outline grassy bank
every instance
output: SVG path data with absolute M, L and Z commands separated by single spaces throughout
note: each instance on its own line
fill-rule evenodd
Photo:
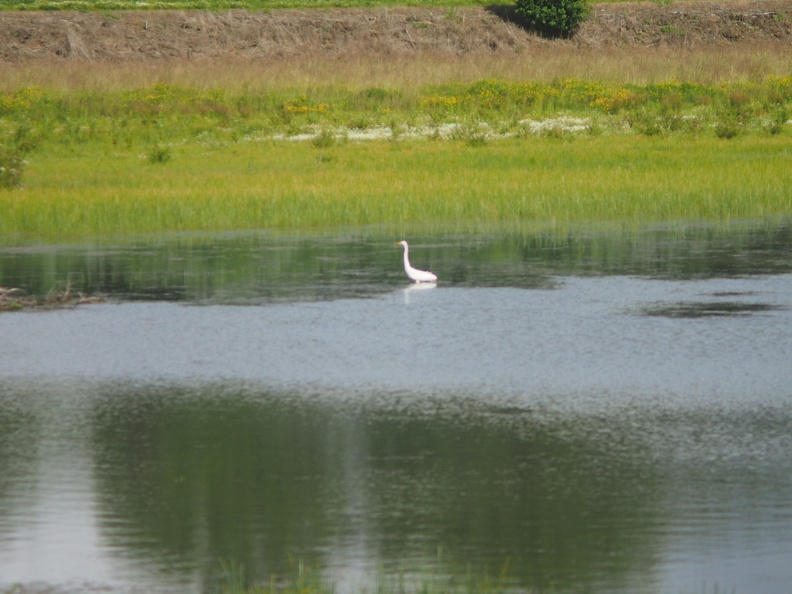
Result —
M 792 78 L 775 76 L 760 82 L 711 85 L 680 83 L 630 85 L 573 79 L 534 83 L 493 80 L 402 88 L 321 86 L 281 87 L 255 93 L 162 85 L 114 91 L 23 88 L 0 94 L 0 129 L 6 153 L 26 150 L 22 186 L 0 190 L 0 234 L 12 240 L 21 236 L 55 238 L 105 234 L 250 228 L 295 228 L 379 224 L 432 224 L 460 226 L 520 221 L 604 221 L 631 222 L 683 219 L 727 220 L 792 213 L 789 125 Z
M 251 228 L 300 228 L 391 223 L 402 224 L 475 225 L 511 221 L 596 221 L 639 222 L 684 219 L 724 220 L 792 213 L 789 142 L 786 138 L 754 137 L 731 143 L 714 137 L 691 139 L 632 136 L 585 137 L 570 142 L 549 138 L 528 141 L 520 139 L 501 140 L 479 148 L 463 142 L 400 141 L 348 142 L 321 149 L 308 142 L 264 142 L 212 147 L 190 144 L 172 148 L 170 161 L 153 165 L 148 155 L 91 147 L 76 155 L 64 149 L 42 151 L 31 165 L 30 183 L 23 191 L 3 193 L 0 234 L 8 238 L 20 233 L 43 238 L 184 230 L 213 230 Z

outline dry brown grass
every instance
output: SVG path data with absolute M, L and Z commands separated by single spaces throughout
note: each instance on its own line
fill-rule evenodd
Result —
M 781 48 L 769 45 L 752 47 L 749 51 L 740 46 L 691 49 L 674 47 L 581 49 L 575 48 L 539 48 L 514 55 L 501 54 L 458 56 L 431 53 L 385 58 L 377 55 L 292 57 L 266 62 L 227 57 L 201 61 L 183 59 L 118 63 L 65 61 L 55 59 L 39 60 L 34 63 L 0 63 L 0 88 L 6 91 L 27 86 L 35 86 L 68 90 L 80 89 L 115 90 L 147 86 L 158 82 L 195 87 L 221 87 L 231 90 L 263 91 L 285 87 L 305 88 L 318 85 L 345 85 L 353 88 L 386 87 L 404 88 L 455 81 L 466 82 L 489 78 L 509 80 L 551 80 L 555 78 L 580 78 L 638 84 L 675 80 L 712 84 L 723 82 L 763 80 L 769 75 L 787 75 L 792 61 L 792 44 Z
M 739 80 L 761 80 L 770 75 L 788 75 L 792 57 L 792 6 L 789 1 L 768 0 L 751 2 L 650 4 L 598 4 L 594 16 L 571 40 L 547 40 L 516 24 L 512 9 L 368 9 L 212 13 L 200 11 L 96 13 L 0 13 L 0 89 L 7 90 L 30 85 L 68 89 L 93 88 L 107 90 L 146 86 L 158 82 L 195 87 L 218 87 L 255 91 L 287 86 L 298 87 L 339 84 L 354 87 L 390 86 L 402 88 L 424 84 L 497 78 L 508 80 L 549 80 L 555 78 L 582 78 L 641 84 L 675 79 L 706 84 Z

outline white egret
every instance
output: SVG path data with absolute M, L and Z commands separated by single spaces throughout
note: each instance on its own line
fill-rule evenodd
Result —
M 403 240 L 395 244 L 404 247 L 403 256 L 404 269 L 407 275 L 414 283 L 423 283 L 436 282 L 438 277 L 429 271 L 419 270 L 412 267 L 409 261 L 409 247 L 406 241 Z

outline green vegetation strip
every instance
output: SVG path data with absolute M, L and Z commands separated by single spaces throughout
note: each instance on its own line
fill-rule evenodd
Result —
M 0 186 L 0 234 L 9 242 L 22 237 L 51 238 L 169 231 L 256 228 L 298 229 L 369 224 L 478 225 L 520 221 L 609 221 L 626 223 L 696 219 L 719 221 L 789 214 L 792 210 L 792 154 L 787 116 L 792 96 L 792 77 L 774 77 L 760 83 L 705 86 L 677 82 L 636 87 L 570 79 L 544 83 L 517 83 L 491 80 L 410 90 L 325 88 L 318 87 L 249 93 L 162 86 L 113 92 L 20 89 L 0 94 Z

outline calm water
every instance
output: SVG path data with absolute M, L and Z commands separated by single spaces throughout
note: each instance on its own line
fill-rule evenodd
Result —
M 792 577 L 792 223 L 782 222 L 722 227 L 657 228 L 631 233 L 441 235 L 412 237 L 413 264 L 438 273 L 438 286 L 414 287 L 405 283 L 394 235 L 369 230 L 323 237 L 278 237 L 265 234 L 171 237 L 130 243 L 0 249 L 0 286 L 18 286 L 38 295 L 63 286 L 108 297 L 106 303 L 73 309 L 0 314 L 0 591 L 14 583 L 59 591 L 214 592 L 223 581 L 222 564 L 244 565 L 248 578 L 290 575 L 296 559 L 319 568 L 343 590 L 375 584 L 383 574 L 506 575 L 517 588 L 559 592 L 696 592 L 735 588 L 738 593 L 775 594 L 789 590 Z

